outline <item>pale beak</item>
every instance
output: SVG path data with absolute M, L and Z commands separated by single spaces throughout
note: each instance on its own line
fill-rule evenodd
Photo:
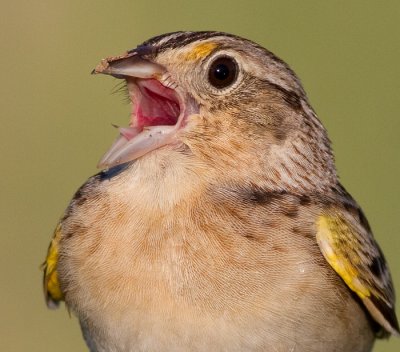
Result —
M 165 68 L 157 64 L 142 58 L 136 52 L 132 52 L 119 56 L 106 58 L 101 61 L 92 72 L 92 74 L 96 74 L 100 73 L 104 74 L 108 74 L 118 78 L 132 77 L 145 79 L 149 79 L 153 78 L 158 79 L 166 72 Z

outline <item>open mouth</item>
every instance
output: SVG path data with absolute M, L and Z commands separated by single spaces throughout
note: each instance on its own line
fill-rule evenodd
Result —
M 198 108 L 190 97 L 184 97 L 176 90 L 161 83 L 166 72 L 164 68 L 148 61 L 131 56 L 105 59 L 93 72 L 110 74 L 118 78 L 126 79 L 130 99 L 132 105 L 131 116 L 129 127 L 117 127 L 120 134 L 111 147 L 101 159 L 98 164 L 98 168 L 108 168 L 134 160 L 154 150 L 169 144 L 173 144 L 178 141 L 176 137 L 178 131 L 185 125 L 186 119 L 189 115 L 198 112 Z
M 131 123 L 141 127 L 144 126 L 167 125 L 174 125 L 177 123 L 180 113 L 180 103 L 178 94 L 173 90 L 162 85 L 159 81 L 152 79 L 146 80 L 137 80 L 136 83 L 132 80 L 128 80 L 128 88 L 132 103 L 133 103 L 132 119 Z

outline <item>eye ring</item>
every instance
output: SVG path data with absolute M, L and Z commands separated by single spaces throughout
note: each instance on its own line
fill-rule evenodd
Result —
M 213 61 L 209 67 L 208 72 L 208 81 L 213 87 L 218 89 L 222 89 L 226 88 L 230 86 L 237 80 L 239 68 L 237 62 L 232 57 L 224 55 L 218 57 Z

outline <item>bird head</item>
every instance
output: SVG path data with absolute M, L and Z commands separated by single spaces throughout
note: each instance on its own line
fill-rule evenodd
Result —
M 269 51 L 250 41 L 233 35 L 219 32 L 176 32 L 152 38 L 136 48 L 118 56 L 103 59 L 93 72 L 107 74 L 126 81 L 132 108 L 129 127 L 119 129 L 120 135 L 98 164 L 99 168 L 108 168 L 140 158 L 163 148 L 171 148 L 190 155 L 218 172 L 242 173 L 244 178 L 250 169 L 255 179 L 268 179 L 269 188 L 323 188 L 336 181 L 336 173 L 329 140 L 325 130 L 312 109 L 300 82 L 288 65 Z

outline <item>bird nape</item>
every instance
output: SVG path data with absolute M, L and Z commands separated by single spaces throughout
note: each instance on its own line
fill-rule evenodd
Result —
M 119 136 L 97 165 L 103 170 L 89 179 L 76 193 L 58 224 L 44 264 L 44 289 L 48 307 L 56 307 L 62 299 L 79 320 L 89 351 L 233 351 L 362 352 L 371 351 L 375 338 L 399 334 L 393 286 L 388 266 L 360 207 L 339 182 L 327 133 L 312 108 L 298 78 L 286 63 L 256 43 L 223 32 L 175 32 L 153 38 L 119 56 L 104 58 L 92 73 L 110 75 L 126 83 L 132 108 L 128 127 L 119 127 Z

